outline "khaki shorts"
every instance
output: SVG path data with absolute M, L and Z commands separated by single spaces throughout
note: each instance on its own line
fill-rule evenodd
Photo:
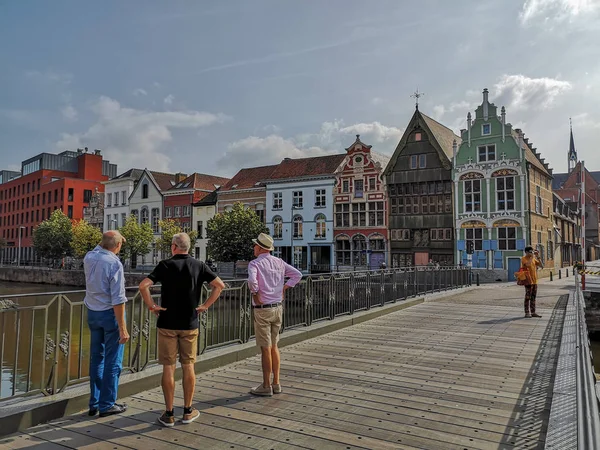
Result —
M 253 308 L 256 341 L 257 347 L 270 347 L 276 345 L 279 339 L 279 333 L 282 325 L 283 313 L 283 309 L 282 305 L 272 308 Z
M 175 365 L 179 353 L 179 359 L 181 364 L 190 364 L 195 363 L 196 359 L 198 334 L 198 329 L 190 330 L 174 330 L 158 328 L 158 362 L 162 365 Z

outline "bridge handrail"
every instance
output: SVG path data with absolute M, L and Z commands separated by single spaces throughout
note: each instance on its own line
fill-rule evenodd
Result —
M 596 380 L 593 368 L 587 325 L 585 319 L 585 302 L 581 286 L 579 273 L 575 275 L 575 292 L 574 299 L 577 308 L 576 317 L 577 336 L 576 343 L 577 354 L 576 359 L 576 382 L 577 404 L 577 436 L 578 448 L 587 449 L 600 449 L 600 418 L 598 402 L 596 391 Z

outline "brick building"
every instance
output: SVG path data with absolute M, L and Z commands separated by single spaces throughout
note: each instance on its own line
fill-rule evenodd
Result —
M 95 192 L 104 193 L 103 182 L 116 175 L 117 166 L 104 159 L 99 149 L 89 154 L 86 150 L 66 151 L 58 154 L 42 153 L 22 162 L 19 178 L 14 172 L 2 171 L 0 182 L 0 235 L 5 241 L 4 260 L 12 261 L 17 259 L 20 238 L 21 261 L 33 261 L 37 260 L 32 243 L 33 228 L 49 217 L 54 210 L 60 209 L 71 219 L 78 220 L 84 218 L 84 208 L 90 207 L 90 201 Z

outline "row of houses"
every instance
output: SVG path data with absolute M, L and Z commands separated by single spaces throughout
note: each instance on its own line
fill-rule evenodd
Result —
M 383 263 L 396 267 L 430 264 L 467 264 L 492 279 L 510 279 L 527 244 L 538 248 L 547 268 L 565 267 L 581 257 L 580 180 L 586 173 L 586 259 L 598 258 L 598 220 L 599 182 L 578 162 L 571 131 L 568 174 L 555 174 L 521 129 L 508 124 L 504 106 L 499 113 L 485 88 L 482 102 L 473 114 L 468 113 L 465 127 L 459 135 L 420 111 L 418 104 L 391 158 L 376 152 L 357 135 L 355 141 L 341 153 L 302 159 L 287 158 L 273 165 L 242 169 L 230 179 L 204 174 L 163 173 L 144 169 L 131 169 L 117 176 L 115 166 L 102 159 L 100 150 L 90 154 L 81 150 L 54 155 L 42 154 L 23 162 L 22 172 L 0 172 L 0 229 L 8 247 L 8 259 L 16 255 L 15 236 L 19 237 L 23 259 L 36 259 L 30 244 L 33 227 L 50 214 L 51 208 L 62 208 L 74 219 L 83 218 L 107 230 L 121 227 L 130 214 L 150 223 L 158 237 L 160 219 L 170 218 L 179 222 L 184 230 L 197 230 L 199 236 L 193 256 L 206 260 L 206 223 L 217 213 L 230 210 L 237 201 L 254 211 L 267 226 L 275 242 L 275 253 L 307 273 L 362 267 L 377 268 Z M 30 178 L 38 183 L 38 191 L 48 192 L 48 204 L 39 205 L 29 191 Z M 155 249 L 140 258 L 139 264 L 154 264 L 162 255 Z M 75 203 L 79 197 L 88 202 Z M 55 200 L 50 204 L 51 191 Z

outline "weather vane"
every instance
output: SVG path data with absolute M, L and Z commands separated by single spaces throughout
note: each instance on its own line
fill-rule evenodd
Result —
M 425 93 L 423 93 L 419 92 L 418 87 L 416 91 L 416 92 L 411 95 L 411 98 L 415 98 L 416 106 L 417 110 L 418 108 L 419 102 L 419 98 L 425 95 Z

